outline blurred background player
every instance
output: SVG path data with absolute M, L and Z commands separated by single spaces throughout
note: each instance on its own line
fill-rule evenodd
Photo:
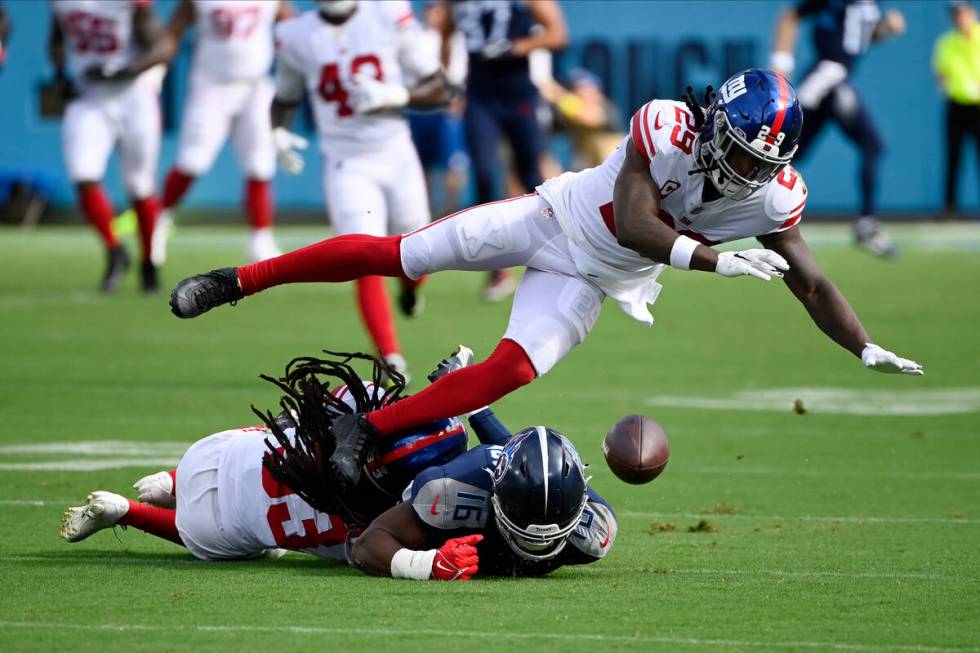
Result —
M 179 204 L 195 179 L 208 172 L 229 135 L 233 137 L 240 166 L 246 177 L 243 205 L 253 231 L 247 254 L 252 261 L 260 261 L 280 254 L 272 233 L 274 213 L 270 183 L 275 173 L 275 150 L 269 113 L 274 90 L 269 73 L 274 54 L 273 24 L 296 13 L 287 0 L 182 0 L 172 15 L 164 35 L 171 59 L 177 54 L 181 37 L 192 25 L 196 31 L 188 98 L 185 105 L 176 162 L 167 175 L 162 196 L 163 211 L 154 254 L 160 264 L 165 256 L 166 234 L 172 219 L 169 211 Z
M 0 70 L 1 70 L 6 61 L 6 44 L 8 40 L 11 29 L 11 23 L 2 3 L 0 3 Z
M 64 77 L 67 64 L 80 95 L 66 106 L 63 125 L 63 152 L 70 179 L 75 184 L 80 208 L 102 239 L 107 251 L 107 268 L 100 285 L 102 292 L 110 292 L 116 288 L 130 264 L 129 256 L 111 228 L 114 210 L 101 184 L 110 155 L 117 143 L 120 149 L 124 182 L 138 220 L 142 252 L 141 282 L 144 293 L 158 291 L 157 267 L 151 260 L 151 242 L 160 207 L 155 191 L 155 178 L 161 135 L 159 95 L 164 69 L 156 66 L 165 60 L 150 0 L 54 0 L 48 53 L 58 77 Z
M 584 68 L 575 68 L 568 73 L 568 89 L 553 80 L 538 86 L 542 96 L 554 107 L 562 127 L 570 134 L 574 147 L 573 170 L 579 170 L 600 165 L 620 144 L 625 132 L 619 108 L 605 95 L 602 82 L 597 75 Z
M 318 0 L 317 9 L 280 23 L 276 29 L 278 56 L 275 97 L 271 106 L 274 137 L 284 171 L 297 174 L 304 164 L 297 150 L 305 147 L 305 140 L 287 131 L 305 89 L 313 106 L 324 169 L 324 192 L 335 233 L 381 236 L 405 233 L 426 225 L 431 218 L 423 173 L 403 111 L 405 107 L 428 108 L 443 106 L 449 101 L 449 86 L 432 49 L 416 47 L 423 35 L 407 1 L 361 2 L 354 0 Z M 407 364 L 400 350 L 383 277 L 369 276 L 356 280 L 357 304 L 375 346 L 390 366 L 407 376 Z M 417 287 L 421 281 L 402 278 L 399 305 L 404 315 L 412 317 L 422 309 Z
M 461 195 L 468 181 L 470 166 L 469 156 L 466 151 L 463 118 L 466 100 L 455 90 L 465 88 L 467 55 L 464 36 L 456 31 L 448 41 L 444 42 L 438 26 L 443 23 L 442 13 L 449 9 L 441 2 L 428 2 L 425 6 L 425 18 L 424 41 L 417 46 L 430 48 L 442 61 L 447 80 L 454 93 L 448 106 L 444 109 L 407 112 L 413 140 L 415 144 L 425 173 L 432 211 L 435 215 L 447 215 L 461 208 Z
M 884 143 L 867 107 L 850 81 L 850 74 L 857 59 L 867 51 L 871 43 L 905 32 L 905 19 L 901 12 L 893 9 L 883 15 L 876 0 L 803 0 L 779 16 L 776 27 L 774 48 L 770 62 L 771 68 L 789 78 L 795 67 L 794 53 L 801 19 L 812 18 L 814 23 L 813 36 L 817 60 L 797 84 L 799 99 L 806 116 L 796 161 L 801 162 L 828 120 L 836 121 L 844 134 L 860 151 L 860 216 L 854 226 L 856 244 L 874 254 L 887 257 L 896 254 L 896 247 L 882 230 L 875 216 L 879 163 L 884 150 Z
M 966 140 L 972 137 L 978 153 L 978 163 L 980 163 L 980 26 L 975 8 L 966 0 L 958 0 L 949 3 L 951 15 L 955 29 L 944 34 L 936 43 L 933 56 L 933 67 L 947 101 L 945 137 L 946 143 L 946 161 L 944 195 L 944 215 L 955 216 L 957 209 L 957 192 L 963 148 Z
M 555 51 L 565 47 L 568 39 L 563 13 L 555 0 L 528 2 L 517 0 L 459 0 L 448 3 L 449 11 L 443 12 L 441 29 L 444 39 L 450 39 L 456 29 L 464 34 L 468 56 L 465 120 L 466 136 L 476 181 L 475 203 L 483 204 L 500 198 L 495 188 L 499 164 L 498 148 L 503 135 L 510 146 L 516 171 L 525 192 L 530 192 L 543 181 L 540 169 L 543 146 L 541 130 L 535 113 L 539 96 L 530 76 L 528 56 L 531 51 L 540 48 Z M 487 301 L 500 301 L 514 291 L 516 283 L 508 271 L 495 271 L 490 273 L 482 294 Z M 541 29 L 531 30 L 537 24 Z

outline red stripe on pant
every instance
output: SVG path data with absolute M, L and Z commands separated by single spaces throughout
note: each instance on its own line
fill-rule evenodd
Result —
M 488 359 L 481 363 L 450 373 L 416 394 L 369 413 L 367 417 L 368 421 L 383 434 L 390 434 L 439 419 L 463 414 L 490 404 L 513 391 L 533 381 L 536 377 L 535 369 L 523 348 L 513 340 L 503 339 Z

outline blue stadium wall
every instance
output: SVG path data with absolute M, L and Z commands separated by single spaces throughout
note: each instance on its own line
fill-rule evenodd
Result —
M 688 83 L 696 87 L 718 82 L 731 72 L 767 61 L 775 15 L 789 3 L 778 1 L 574 1 L 563 3 L 571 32 L 572 46 L 556 60 L 559 73 L 577 65 L 587 65 L 604 78 L 614 99 L 627 115 L 650 97 L 676 97 Z M 875 46 L 858 67 L 854 80 L 877 120 L 887 144 L 879 196 L 882 212 L 932 212 L 940 209 L 944 153 L 942 99 L 930 70 L 931 49 L 935 38 L 949 27 L 945 1 L 883 2 L 904 11 L 910 28 L 903 37 Z M 71 204 L 72 194 L 60 156 L 60 123 L 38 117 L 36 86 L 50 75 L 45 46 L 50 18 L 48 3 L 41 0 L 7 0 L 4 4 L 14 24 L 7 63 L 0 73 L 0 173 L 16 170 L 38 173 L 50 179 L 55 204 Z M 857 204 L 856 172 L 857 157 L 835 128 L 828 128 L 812 156 L 802 168 L 811 190 L 809 209 L 822 212 L 851 212 Z M 241 183 L 231 146 L 226 147 L 212 172 L 192 189 L 187 207 L 234 207 L 240 202 Z M 179 60 L 168 75 L 163 100 L 165 131 L 159 174 L 161 179 L 174 159 L 180 113 L 185 90 L 190 49 L 186 43 Z M 322 205 L 319 161 L 311 153 L 305 173 L 298 177 L 279 175 L 274 184 L 279 208 L 314 209 Z M 970 148 L 960 194 L 968 210 L 977 211 L 980 200 L 975 148 Z M 106 181 L 117 202 L 122 199 L 117 164 L 114 160 Z M 812 59 L 806 31 L 802 32 L 798 60 L 803 70 Z M 165 19 L 174 8 L 175 0 L 156 0 L 157 12 Z M 306 132 L 312 129 L 307 118 L 300 127 Z M 311 3 L 301 0 L 295 3 L 305 10 Z

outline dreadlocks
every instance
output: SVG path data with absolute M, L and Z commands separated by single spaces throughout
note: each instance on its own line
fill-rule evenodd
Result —
M 693 116 L 695 124 L 695 131 L 699 132 L 704 124 L 705 118 L 704 110 L 695 97 L 693 88 L 690 86 L 686 86 L 686 93 L 682 98 L 688 108 L 691 112 Z M 715 95 L 713 87 L 709 84 L 705 90 L 703 98 L 705 106 L 710 106 L 714 99 Z
M 316 509 L 341 516 L 348 525 L 364 525 L 373 515 L 355 491 L 346 493 L 330 472 L 327 462 L 334 449 L 333 421 L 341 415 L 371 411 L 401 398 L 406 384 L 403 376 L 378 359 L 365 354 L 324 351 L 330 358 L 299 357 L 288 362 L 283 377 L 275 378 L 264 374 L 259 377 L 273 384 L 285 393 L 278 402 L 282 411 L 277 417 L 270 411 L 263 412 L 252 406 L 253 410 L 268 428 L 275 441 L 264 440 L 268 449 L 262 464 L 270 474 Z M 320 377 L 331 377 L 346 386 L 355 409 L 330 392 L 330 383 L 322 381 Z M 356 360 L 372 363 L 371 386 L 367 387 L 350 363 Z M 289 439 L 285 429 L 294 429 L 294 439 Z
M 681 97 L 692 114 L 695 125 L 695 132 L 699 133 L 704 125 L 705 121 L 705 114 L 704 109 L 694 96 L 694 91 L 691 86 L 687 86 L 685 95 Z M 703 98 L 705 106 L 710 106 L 716 96 L 712 86 L 708 85 L 705 90 Z M 690 169 L 688 176 L 700 173 L 705 173 L 709 172 L 715 168 L 718 164 L 713 164 L 708 166 Z

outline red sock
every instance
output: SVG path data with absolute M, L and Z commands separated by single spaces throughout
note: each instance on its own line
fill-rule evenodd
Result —
M 270 182 L 265 180 L 249 179 L 246 184 L 246 208 L 252 228 L 256 230 L 273 226 L 273 207 L 271 187 Z
M 393 320 L 390 303 L 384 277 L 378 276 L 366 276 L 356 280 L 356 292 L 359 309 L 364 322 L 378 351 L 384 356 L 399 352 L 400 348 L 398 343 Z
M 368 414 L 368 421 L 384 434 L 389 434 L 439 419 L 463 414 L 490 404 L 536 378 L 536 372 L 525 351 L 515 341 L 503 339 L 487 361 L 450 373 L 416 394 Z
M 152 238 L 157 219 L 161 209 L 159 200 L 154 194 L 146 198 L 133 201 L 133 207 L 137 216 L 142 248 L 142 252 L 144 260 L 149 260 L 151 250 Z
M 114 216 L 114 211 L 109 200 L 100 184 L 91 184 L 79 189 L 79 204 L 91 225 L 97 230 L 106 246 L 110 248 L 115 247 L 118 241 L 112 229 L 112 220 Z
M 164 209 L 169 209 L 179 203 L 187 191 L 194 180 L 194 177 L 182 172 L 176 168 L 172 168 L 168 174 L 165 181 L 162 202 Z
M 117 524 L 125 526 L 132 526 L 140 530 L 183 546 L 176 525 L 176 511 L 172 509 L 162 508 L 136 502 L 129 500 L 129 511 L 120 520 Z
M 371 275 L 398 277 L 404 276 L 400 258 L 400 236 L 381 237 L 353 234 L 328 239 L 265 261 L 241 267 L 237 271 L 241 286 L 247 296 L 274 286 L 289 283 L 314 282 L 344 282 Z

